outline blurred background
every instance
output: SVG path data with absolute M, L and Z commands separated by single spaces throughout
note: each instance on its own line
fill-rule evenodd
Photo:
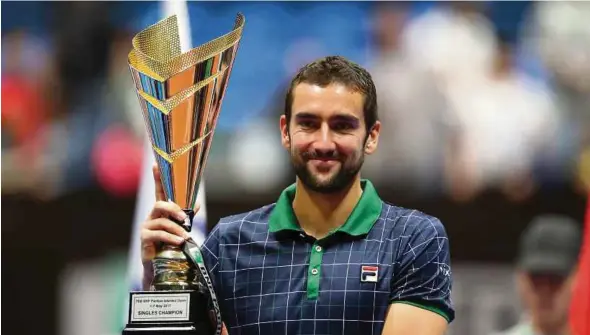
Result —
M 194 46 L 230 31 L 236 12 L 244 12 L 247 23 L 215 135 L 205 175 L 207 223 L 209 229 L 222 217 L 274 202 L 281 190 L 295 180 L 285 151 L 281 148 L 277 121 L 282 112 L 286 85 L 301 64 L 329 54 L 340 54 L 370 69 L 376 83 L 383 130 L 378 153 L 366 159 L 363 174 L 374 182 L 383 200 L 402 206 L 415 208 L 440 218 L 449 233 L 454 273 L 454 301 L 458 316 L 449 333 L 471 335 L 505 329 L 518 321 L 521 310 L 514 288 L 513 267 L 519 236 L 533 217 L 542 214 L 562 214 L 582 223 L 590 176 L 590 24 L 590 3 L 578 2 L 411 2 L 189 2 L 189 15 Z M 9 334 L 39 334 L 88 335 L 117 334 L 123 326 L 127 294 L 127 265 L 143 156 L 145 130 L 126 59 L 133 34 L 164 17 L 159 2 L 1 2 L 2 176 L 2 250 L 3 328 Z

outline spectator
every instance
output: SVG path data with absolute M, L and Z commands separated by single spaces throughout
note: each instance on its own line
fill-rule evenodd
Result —
M 528 45 L 539 53 L 540 59 L 546 66 L 552 85 L 556 92 L 556 98 L 560 113 L 560 117 L 564 120 L 552 152 L 543 159 L 540 172 L 544 174 L 545 179 L 558 177 L 562 180 L 571 176 L 572 171 L 576 170 L 576 154 L 579 165 L 578 170 L 587 169 L 583 167 L 586 163 L 590 145 L 590 68 L 590 27 L 587 23 L 587 19 L 590 14 L 590 4 L 582 2 L 538 2 L 533 14 L 525 40 Z M 587 190 L 587 176 L 580 174 L 579 179 L 582 183 L 583 190 Z
M 542 216 L 535 219 L 525 231 L 520 240 L 516 275 L 518 291 L 524 308 L 527 313 L 518 324 L 506 331 L 495 335 L 524 335 L 528 334 L 549 335 L 571 335 L 569 328 L 568 315 L 572 290 L 572 286 L 576 272 L 576 266 L 581 245 L 581 231 L 579 225 L 571 219 L 559 216 Z
M 459 84 L 465 80 L 473 80 L 484 74 L 494 56 L 495 44 L 492 26 L 483 14 L 485 3 L 475 2 L 450 2 L 441 4 L 412 20 L 404 31 L 402 38 L 404 47 L 407 51 L 409 59 L 418 66 L 426 68 L 434 72 L 442 86 Z
M 441 174 L 445 149 L 446 121 L 444 117 L 444 102 L 428 70 L 413 65 L 402 43 L 403 32 L 408 14 L 408 4 L 388 3 L 378 3 L 375 9 L 374 37 L 377 56 L 374 62 L 372 74 L 376 84 L 380 117 L 383 127 L 387 130 L 381 138 L 384 150 L 369 159 L 366 167 L 371 177 L 388 183 L 407 197 L 416 196 L 423 197 L 427 195 L 435 196 L 441 192 Z
M 489 68 L 479 80 L 470 81 L 468 85 L 453 86 L 446 91 L 450 106 L 458 121 L 459 135 L 453 151 L 452 165 L 449 173 L 451 192 L 455 197 L 462 197 L 476 194 L 480 191 L 491 188 L 499 188 L 513 199 L 523 199 L 533 191 L 532 167 L 540 152 L 546 150 L 554 141 L 559 124 L 553 99 L 549 91 L 530 77 L 517 71 L 514 62 L 514 38 L 500 30 L 497 34 L 497 48 Z

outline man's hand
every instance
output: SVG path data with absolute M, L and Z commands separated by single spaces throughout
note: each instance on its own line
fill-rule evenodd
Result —
M 162 187 L 159 171 L 156 165 L 153 165 L 153 172 L 155 186 L 156 202 L 152 210 L 147 219 L 143 223 L 141 227 L 141 249 L 142 261 L 144 268 L 144 276 L 143 281 L 144 285 L 144 289 L 148 289 L 153 278 L 153 270 L 152 261 L 157 252 L 159 244 L 163 243 L 178 246 L 182 244 L 190 235 L 179 225 L 170 219 L 183 221 L 187 216 L 177 204 L 171 202 L 165 201 L 165 194 Z M 194 212 L 198 212 L 199 208 L 198 205 Z

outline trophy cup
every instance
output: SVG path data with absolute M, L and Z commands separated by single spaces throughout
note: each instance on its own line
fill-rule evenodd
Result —
M 238 13 L 233 29 L 228 33 L 182 54 L 176 16 L 171 16 L 139 32 L 132 40 L 133 47 L 128 57 L 129 65 L 160 174 L 164 191 L 168 200 L 176 203 L 187 213 L 188 219 L 177 223 L 190 232 L 200 182 L 207 159 L 220 109 L 242 34 L 245 18 Z M 199 247 L 191 238 L 180 247 L 162 245 L 153 261 L 154 275 L 151 291 L 130 292 L 128 323 L 121 334 L 194 334 L 203 335 L 220 334 L 222 324 L 219 306 L 211 279 L 203 262 Z

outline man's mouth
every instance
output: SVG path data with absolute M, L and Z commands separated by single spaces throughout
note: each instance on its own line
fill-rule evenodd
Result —
M 332 159 L 322 158 L 315 158 L 309 160 L 310 163 L 317 168 L 322 169 L 328 169 L 334 166 L 340 162 L 336 159 L 330 158 Z
M 325 161 L 338 161 L 338 159 L 333 157 L 314 157 L 309 159 L 310 160 L 314 160 L 327 162 Z

